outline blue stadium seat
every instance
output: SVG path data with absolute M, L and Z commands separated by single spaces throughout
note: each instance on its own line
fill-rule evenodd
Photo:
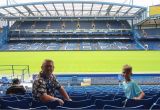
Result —
M 41 106 L 34 108 L 30 108 L 30 110 L 35 110 L 39 109 L 44 110 L 48 110 L 48 107 L 46 106 Z
M 145 108 L 145 106 L 143 105 L 138 105 L 140 106 L 131 107 L 127 107 L 124 109 L 129 110 L 136 109 L 137 110 L 141 110 Z
M 158 104 L 153 105 L 150 109 L 151 110 L 160 110 L 160 105 Z
M 35 108 L 41 106 L 47 106 L 45 104 L 39 101 L 37 101 L 33 100 L 31 103 L 31 108 Z
M 86 100 L 87 98 L 87 96 L 71 96 L 69 97 L 73 100 L 71 101 L 75 101 Z
M 27 99 L 31 101 L 32 101 L 32 97 L 28 94 L 24 94 L 26 95 L 13 95 L 19 100 Z
M 126 99 L 126 97 L 122 95 L 115 95 L 114 99 L 121 99 L 121 101 L 127 100 Z
M 35 108 L 41 106 L 46 106 L 50 109 L 55 109 L 58 105 L 59 107 L 59 103 L 56 101 L 52 101 L 44 103 L 42 102 L 33 100 L 31 103 L 31 108 Z
M 35 110 L 39 109 L 44 110 L 48 110 L 48 107 L 46 106 L 42 106 L 34 108 L 29 108 L 29 110 Z M 7 109 L 18 110 L 22 109 L 20 108 L 16 108 L 8 106 Z
M 30 105 L 29 107 L 30 103 L 28 100 L 12 101 L 7 101 L 3 100 L 5 101 L 2 100 L 2 107 L 3 109 L 7 109 L 8 107 L 9 106 L 15 108 L 25 109 L 29 109 Z
M 92 104 L 92 101 L 89 99 L 85 99 L 87 100 L 75 101 L 65 101 L 64 105 L 62 106 L 66 107 L 75 108 L 81 107 L 85 107 L 88 106 Z
M 121 100 L 122 99 L 108 100 L 96 99 L 94 104 L 95 104 L 97 109 L 102 109 L 104 105 L 108 105 L 120 107 L 123 107 L 124 104 L 123 103 Z
M 144 105 L 141 105 L 133 107 L 129 107 L 125 108 L 126 107 L 120 107 L 108 105 L 104 105 L 103 109 L 116 109 L 120 110 L 118 109 L 125 110 L 130 110 L 135 109 L 136 110 L 140 110 L 144 109 Z
M 159 97 L 156 102 L 156 104 L 160 104 L 160 97 Z
M 0 98 L 1 99 L 5 101 L 17 101 L 18 100 L 17 97 L 13 96 L 5 96 Z
M 17 108 L 8 106 L 7 109 L 16 110 L 20 110 L 22 108 Z
M 154 103 L 152 98 L 148 98 L 150 99 L 143 99 L 139 100 L 129 99 L 126 101 L 126 103 L 125 107 L 132 107 L 142 105 L 146 106 L 145 107 L 145 109 L 149 109 L 152 105 Z
M 109 105 L 104 105 L 103 109 L 105 110 L 106 109 L 119 109 L 124 110 L 124 108 L 122 107 L 113 106 Z
M 2 77 L 1 80 L 2 83 L 5 84 L 10 83 L 10 80 L 6 77 Z
M 69 107 L 57 106 L 56 109 L 69 109 L 76 110 L 89 109 L 87 110 L 92 109 L 90 110 L 96 109 L 96 106 L 94 105 L 88 105 L 90 106 L 83 107 L 73 108 Z
M 112 97 L 105 95 L 103 96 L 91 96 L 91 99 L 93 102 L 97 99 L 110 100 L 112 100 L 110 98 Z

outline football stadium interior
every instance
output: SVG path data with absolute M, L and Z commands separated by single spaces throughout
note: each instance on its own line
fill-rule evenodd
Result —
M 132 109 L 160 109 L 160 38 L 160 10 L 160 5 L 148 7 L 130 4 L 99 1 L 90 1 L 72 0 L 56 1 L 51 1 L 22 3 L 0 6 L 0 109 L 71 109 L 127 109 L 125 110 Z M 41 68 L 41 65 L 44 59 L 53 59 L 56 67 L 54 75 L 55 74 L 59 82 L 62 84 L 72 100 L 73 101 L 65 101 L 64 105 L 60 106 L 55 102 L 43 103 L 32 99 L 32 85 L 38 74 Z M 130 99 L 126 98 L 125 94 L 121 86 L 121 82 L 123 79 L 121 75 L 122 66 L 126 64 L 132 65 L 134 73 L 132 77 L 141 87 L 145 94 L 144 98 L 139 100 Z M 27 91 L 24 95 L 6 95 L 6 90 L 11 84 L 13 78 L 19 78 Z M 63 99 L 60 94 L 56 91 L 54 96 Z

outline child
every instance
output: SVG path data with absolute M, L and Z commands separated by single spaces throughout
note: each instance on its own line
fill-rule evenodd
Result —
M 129 99 L 133 99 L 138 100 L 142 99 L 145 95 L 143 91 L 142 90 L 135 81 L 131 79 L 132 71 L 132 67 L 128 65 L 124 65 L 122 71 L 122 75 L 125 79 L 126 80 L 122 82 L 124 83 L 122 83 L 125 94 L 125 96 Z

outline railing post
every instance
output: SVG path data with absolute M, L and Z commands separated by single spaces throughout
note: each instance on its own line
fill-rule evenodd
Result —
M 12 73 L 14 77 L 14 65 L 11 65 L 12 69 Z
M 27 65 L 28 68 L 27 69 L 29 77 L 30 77 L 29 65 Z

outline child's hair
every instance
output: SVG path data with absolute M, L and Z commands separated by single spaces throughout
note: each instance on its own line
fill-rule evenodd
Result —
M 132 74 L 132 66 L 131 66 L 127 64 L 123 66 L 123 71 L 128 72 L 126 73 L 131 72 L 131 76 Z

